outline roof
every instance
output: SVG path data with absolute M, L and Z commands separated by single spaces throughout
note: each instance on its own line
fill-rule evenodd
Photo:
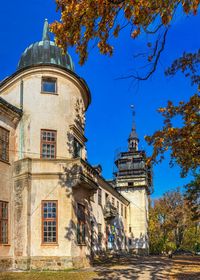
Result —
M 18 64 L 18 69 L 22 69 L 28 66 L 41 64 L 46 63 L 52 64 L 64 67 L 67 69 L 74 71 L 74 65 L 72 61 L 71 57 L 67 52 L 63 54 L 63 50 L 57 46 L 55 44 L 53 41 L 50 41 L 49 32 L 49 25 L 47 20 L 45 20 L 43 29 L 43 33 L 42 40 L 34 43 L 32 44 L 27 48 L 26 48 L 21 57 Z
M 16 113 L 20 116 L 22 116 L 23 112 L 22 110 L 18 108 L 11 104 L 1 97 L 0 98 L 0 104 L 4 105 L 6 107 L 12 111 Z

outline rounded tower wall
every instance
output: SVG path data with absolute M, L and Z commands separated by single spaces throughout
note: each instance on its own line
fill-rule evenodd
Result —
M 81 82 L 71 74 L 57 67 L 47 66 L 38 66 L 38 67 L 25 70 L 15 77 L 2 87 L 1 92 L 1 96 L 7 101 L 19 108 L 23 108 L 23 116 L 21 121 L 16 130 L 16 151 L 15 160 L 26 157 L 36 158 L 40 157 L 41 149 L 41 130 L 53 130 L 57 132 L 56 158 L 68 158 L 72 157 L 72 142 L 72 137 L 70 127 L 71 125 L 77 126 L 79 121 L 82 135 L 84 132 L 84 114 L 89 103 L 89 96 Z M 47 79 L 52 79 L 56 84 L 56 88 L 54 93 L 50 92 L 43 92 L 42 87 L 43 79 Z M 86 155 L 85 147 L 83 146 L 81 158 L 85 159 Z

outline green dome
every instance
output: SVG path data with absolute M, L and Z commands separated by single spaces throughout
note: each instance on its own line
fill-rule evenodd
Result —
M 25 50 L 20 59 L 18 65 L 18 70 L 29 66 L 33 66 L 43 64 L 49 64 L 61 66 L 73 71 L 74 71 L 74 66 L 71 58 L 69 54 L 68 53 L 64 54 L 63 54 L 61 49 L 55 45 L 54 41 L 50 41 L 49 34 L 49 26 L 47 20 L 45 20 L 43 31 L 43 34 L 42 41 L 37 42 L 32 44 Z

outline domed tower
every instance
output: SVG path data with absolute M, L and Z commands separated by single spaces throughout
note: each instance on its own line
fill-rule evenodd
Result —
M 19 151 L 16 155 L 16 159 L 21 159 L 25 157 L 38 158 L 38 157 L 47 158 L 68 158 L 79 157 L 86 159 L 85 138 L 84 134 L 85 118 L 85 113 L 91 100 L 90 92 L 85 81 L 74 72 L 74 66 L 71 58 L 68 52 L 64 53 L 49 37 L 49 26 L 47 20 L 45 20 L 43 30 L 42 40 L 31 44 L 22 54 L 18 64 L 17 72 L 3 82 L 1 86 L 2 97 L 12 104 L 19 108 L 23 109 L 23 116 L 18 129 L 17 145 Z M 56 148 L 53 143 L 56 141 Z M 46 135 L 51 135 L 51 137 L 46 137 Z
M 74 66 L 71 57 L 68 53 L 64 54 L 62 50 L 58 47 L 57 47 L 53 41 L 50 41 L 49 31 L 49 27 L 47 19 L 46 19 L 44 24 L 43 31 L 42 40 L 38 42 L 36 42 L 32 44 L 27 48 L 25 50 L 22 55 L 18 64 L 18 70 L 23 69 L 27 67 L 44 64 L 55 65 L 63 67 L 72 71 L 74 71 Z
M 128 151 L 123 152 L 119 153 L 115 162 L 117 169 L 115 173 L 115 186 L 118 191 L 126 198 L 130 201 L 129 212 L 129 249 L 139 254 L 148 254 L 148 197 L 151 191 L 152 184 L 151 175 L 151 168 L 147 167 L 145 163 L 146 157 L 145 151 L 139 150 L 138 146 L 139 142 L 139 139 L 136 132 L 135 117 L 135 113 L 133 109 L 133 116 L 132 129 L 128 139 Z
M 2 189 L 0 193 L 0 200 L 6 200 L 9 211 L 9 235 L 7 239 L 12 243 L 3 254 L 15 258 L 14 264 L 16 268 L 47 267 L 51 261 L 59 267 L 65 268 L 72 263 L 72 259 L 88 255 L 89 245 L 83 248 L 77 245 L 75 227 L 70 226 L 77 223 L 77 205 L 89 205 L 88 200 L 98 187 L 95 176 L 95 171 L 87 164 L 85 143 L 87 140 L 84 134 L 85 120 L 85 113 L 90 103 L 91 97 L 89 89 L 85 81 L 75 73 L 72 59 L 68 53 L 64 54 L 49 38 L 49 29 L 47 20 L 45 20 L 43 31 L 42 40 L 32 44 L 22 53 L 18 66 L 17 71 L 0 83 L 0 108 L 3 113 L 0 126 L 0 133 L 5 139 L 5 162 L 0 162 L 5 171 L 7 184 L 0 178 Z M 55 255 L 59 259 L 60 267 L 55 260 Z M 6 129 L 1 129 L 2 123 Z

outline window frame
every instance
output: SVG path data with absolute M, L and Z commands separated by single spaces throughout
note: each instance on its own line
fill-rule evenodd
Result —
M 100 187 L 98 190 L 98 205 L 100 205 L 101 207 L 102 203 L 102 190 Z
M 41 227 L 42 235 L 41 233 L 42 240 L 41 244 L 44 245 L 57 245 L 58 243 L 58 201 L 56 200 L 42 200 L 41 207 L 41 212 L 42 216 L 41 223 Z M 54 242 L 45 242 L 44 239 L 44 221 L 47 221 L 45 220 L 50 221 L 48 220 L 52 221 L 56 221 L 56 241 Z M 49 203 L 47 202 L 56 203 L 56 218 L 44 218 L 44 203 Z
M 124 213 L 123 208 L 123 204 L 121 204 L 121 215 L 123 218 L 123 211 Z
M 82 245 L 86 245 L 86 209 L 85 205 L 81 204 L 82 203 L 77 203 L 77 230 L 76 234 L 77 238 L 76 237 L 77 241 L 77 245 L 82 246 Z M 84 219 L 80 219 L 79 216 L 79 206 L 83 209 L 84 217 Z M 83 238 L 83 229 L 84 231 L 84 241 Z M 79 238 L 78 236 L 79 234 Z
M 43 159 L 49 159 L 47 160 L 56 159 L 57 157 L 57 130 L 47 129 L 41 129 L 40 132 L 40 158 Z M 43 156 L 43 144 L 50 144 L 50 145 L 54 144 L 54 147 L 55 151 L 53 159 L 51 156 L 50 158 L 46 157 Z M 48 132 L 54 132 L 55 134 L 55 141 L 44 141 L 42 138 L 42 132 L 45 132 L 43 131 Z
M 57 78 L 48 76 L 43 76 L 41 79 L 41 93 L 43 94 L 47 94 L 58 95 L 57 90 Z M 43 85 L 43 84 L 46 80 L 47 83 L 48 81 L 51 82 L 49 81 L 55 82 L 55 91 L 45 91 Z
M 80 140 L 79 142 L 75 136 L 73 139 L 73 158 L 81 158 L 82 156 L 83 145 L 80 143 Z M 79 149 L 78 153 L 75 154 L 75 147 L 76 143 L 77 145 L 76 149 L 78 146 L 79 144 Z
M 0 200 L 0 245 L 8 245 L 9 243 L 9 202 Z M 6 222 L 7 226 L 7 232 L 6 230 L 7 235 L 6 236 L 6 242 L 3 242 L 2 237 L 2 231 L 3 233 L 2 227 L 2 223 L 3 221 Z M 8 207 L 6 207 L 7 211 L 6 209 L 7 216 L 8 217 L 4 218 L 2 216 L 3 203 L 4 204 Z
M 100 248 L 102 245 L 103 234 L 102 229 L 102 225 L 103 224 L 99 223 L 97 225 L 97 231 L 98 245 Z
M 10 143 L 9 139 L 10 131 L 7 129 L 1 126 L 0 125 L 0 130 L 4 131 L 7 135 L 6 134 L 7 141 L 2 141 L 4 140 L 0 138 L 0 145 L 2 149 L 0 156 L 0 161 L 7 163 L 9 163 L 9 143 L 10 145 L 9 141 Z M 3 159 L 2 155 L 3 153 L 3 143 L 6 143 L 6 151 L 5 149 L 6 155 L 6 159 Z
M 119 206 L 119 201 L 117 201 L 117 209 L 118 215 L 120 213 Z

